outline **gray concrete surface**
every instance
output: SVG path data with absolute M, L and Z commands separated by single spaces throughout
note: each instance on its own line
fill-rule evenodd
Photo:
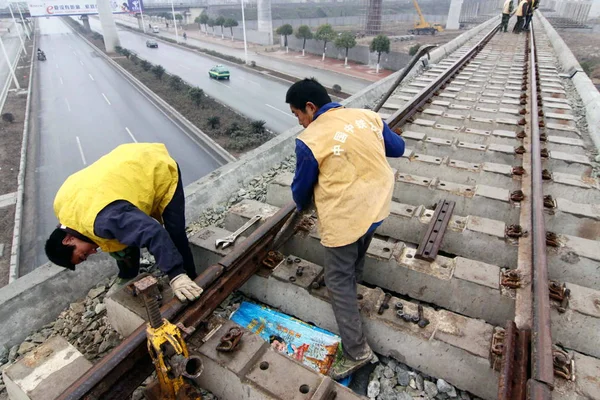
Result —
M 375 233 L 384 237 L 402 240 L 395 243 L 374 238 L 368 251 L 365 263 L 364 281 L 371 285 L 421 301 L 433 304 L 469 317 L 482 319 L 494 325 L 503 326 L 507 320 L 514 319 L 515 292 L 501 285 L 501 272 L 503 268 L 515 269 L 517 265 L 512 265 L 497 254 L 503 252 L 511 252 L 512 245 L 504 238 L 504 227 L 502 222 L 476 217 L 463 218 L 458 216 L 453 216 L 444 237 L 442 251 L 458 256 L 451 258 L 439 254 L 432 263 L 416 259 L 414 244 L 420 241 L 433 214 L 434 210 L 392 203 L 392 214 Z M 567 286 L 571 292 L 569 306 L 565 314 L 558 311 L 558 301 L 553 305 L 551 317 L 554 340 L 571 349 L 600 358 L 600 349 L 595 345 L 600 326 L 600 312 L 593 302 L 600 297 L 600 291 L 568 282 Z M 293 254 L 316 264 L 323 263 L 324 255 L 316 225 L 309 232 L 295 235 L 283 248 L 283 254 Z M 277 212 L 278 208 L 270 205 L 246 199 L 229 210 L 222 225 L 229 232 L 233 232 L 255 215 L 261 215 L 264 220 Z M 214 249 L 215 239 L 226 236 L 227 232 L 214 232 L 212 226 L 191 237 L 198 260 L 211 259 L 213 254 L 221 256 L 226 254 Z M 476 250 L 471 253 L 461 249 L 461 245 Z M 496 255 L 488 258 L 481 255 L 486 252 Z M 491 235 L 499 224 L 498 236 Z M 490 260 L 488 264 L 480 260 Z
M 366 398 L 358 395 L 327 377 L 288 357 L 275 351 L 258 335 L 243 328 L 231 321 L 213 319 L 210 324 L 220 328 L 204 343 L 193 337 L 189 341 L 200 345 L 190 345 L 190 351 L 198 353 L 203 361 L 204 371 L 198 379 L 198 384 L 223 400 L 245 399 L 250 400 L 328 400 L 333 395 L 336 400 L 357 400 Z M 245 331 L 240 348 L 234 352 L 225 353 L 215 350 L 222 336 L 226 334 L 230 328 L 235 326 Z
M 77 271 L 73 272 L 47 263 L 39 267 L 35 271 L 20 278 L 9 285 L 0 288 L 0 341 L 0 346 L 4 345 L 8 348 L 20 342 L 32 332 L 55 319 L 58 314 L 72 302 L 82 297 L 101 280 L 116 274 L 117 270 L 114 260 L 107 255 L 100 255 L 94 259 L 91 259 L 77 267 Z
M 3 370 L 3 378 L 10 400 L 43 400 L 54 399 L 89 369 L 93 366 L 77 349 L 60 336 L 56 336 L 49 339 L 37 348 Z
M 600 151 L 600 93 L 596 88 L 589 77 L 585 74 L 576 58 L 558 33 L 543 15 L 540 11 L 536 11 L 536 22 L 540 22 L 548 37 L 565 72 L 568 73 L 573 69 L 578 71 L 571 80 L 575 86 L 580 97 L 585 107 L 589 133 L 594 143 L 597 150 Z

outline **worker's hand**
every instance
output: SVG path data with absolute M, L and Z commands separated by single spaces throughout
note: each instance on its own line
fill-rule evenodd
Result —
M 184 302 L 186 299 L 191 301 L 196 299 L 203 293 L 203 289 L 194 282 L 184 273 L 177 276 L 170 281 L 170 284 L 174 294 L 180 301 Z

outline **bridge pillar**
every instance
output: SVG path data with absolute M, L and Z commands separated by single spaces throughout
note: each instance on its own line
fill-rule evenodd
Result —
M 141 14 L 136 14 L 136 18 L 138 23 L 138 28 L 144 32 L 145 32 L 145 26 L 144 28 L 143 23 L 141 18 Z
M 89 32 L 91 31 L 90 22 L 89 24 L 89 19 L 88 15 L 82 15 L 81 18 L 83 25 L 85 30 Z
M 109 0 L 98 0 L 97 5 L 98 13 L 102 28 L 105 46 L 107 52 L 111 53 L 115 52 L 115 47 L 120 45 L 120 43 L 116 27 Z
M 452 0 L 450 6 L 448 17 L 446 25 L 446 29 L 455 30 L 460 29 L 460 18 L 462 7 L 463 0 Z

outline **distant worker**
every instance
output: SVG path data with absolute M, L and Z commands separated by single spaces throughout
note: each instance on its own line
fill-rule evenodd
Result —
M 185 31 L 183 34 L 183 39 L 186 40 L 187 40 L 187 35 Z
M 330 376 L 336 380 L 346 377 L 373 359 L 374 354 L 368 344 L 362 327 L 357 298 L 357 283 L 361 282 L 366 252 L 376 229 L 389 214 L 394 184 L 394 174 L 385 157 L 402 157 L 405 147 L 403 139 L 389 129 L 377 113 L 367 110 L 345 108 L 337 103 L 333 103 L 325 88 L 314 79 L 305 79 L 292 85 L 286 93 L 286 102 L 305 130 L 296 138 L 296 170 L 292 185 L 292 194 L 298 210 L 302 211 L 310 208 L 314 197 L 320 228 L 321 243 L 325 247 L 324 276 L 342 341 L 343 356 L 331 367 Z
M 119 270 L 116 288 L 121 287 L 138 275 L 140 264 L 140 248 L 146 248 L 154 255 L 157 265 L 169 278 L 174 293 L 181 301 L 197 299 L 204 290 L 191 280 L 197 276 L 186 232 L 185 217 L 185 200 L 179 166 L 169 154 L 165 146 L 159 143 L 137 143 L 121 145 L 89 166 L 68 177 L 59 190 L 54 201 L 54 208 L 59 224 L 46 242 L 45 250 L 50 262 L 74 271 L 75 266 L 97 252 L 98 247 L 116 259 Z
M 507 32 L 508 24 L 510 17 L 511 14 L 513 10 L 513 0 L 506 0 L 503 6 L 502 18 L 501 29 L 503 32 Z
M 521 0 L 517 7 L 516 13 L 515 13 L 517 17 L 517 21 L 513 30 L 513 33 L 520 33 L 523 29 L 525 16 L 526 16 L 529 4 L 527 0 Z
M 539 7 L 539 0 L 529 0 L 529 5 L 525 21 L 524 29 L 525 31 L 529 31 L 529 26 L 533 17 L 533 14 L 535 10 Z

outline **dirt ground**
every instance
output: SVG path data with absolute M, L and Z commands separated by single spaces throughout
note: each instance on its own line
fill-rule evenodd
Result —
M 600 33 L 580 33 L 567 30 L 558 30 L 559 34 L 569 47 L 576 57 L 584 69 L 590 76 L 595 85 L 600 85 Z
M 19 170 L 22 138 L 27 97 L 23 91 L 19 92 L 12 91 L 8 96 L 1 114 L 10 113 L 14 116 L 14 122 L 10 123 L 0 119 L 0 195 L 11 193 L 17 191 L 17 177 Z M 6 207 L 0 208 L 0 244 L 4 244 L 3 254 L 0 258 L 0 287 L 7 285 L 14 225 L 15 205 Z M 29 56 L 22 57 L 18 65 L 23 68 L 17 69 L 17 78 L 22 89 L 26 90 L 29 80 L 29 66 L 31 54 L 31 43 L 27 44 Z

